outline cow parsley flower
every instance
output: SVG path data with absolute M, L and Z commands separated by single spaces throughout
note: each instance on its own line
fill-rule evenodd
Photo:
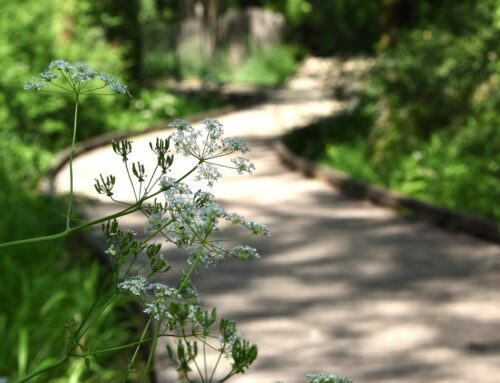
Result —
M 252 234 L 255 235 L 270 236 L 270 231 L 268 227 L 266 225 L 256 221 L 245 221 L 243 225 L 246 228 L 251 231 Z
M 247 143 L 243 140 L 239 138 L 234 137 L 230 137 L 228 138 L 224 138 L 222 141 L 223 147 L 225 151 L 230 152 L 240 152 L 244 154 L 250 151 L 251 149 Z
M 186 121 L 182 120 L 175 120 L 167 126 L 176 129 L 176 132 L 170 135 L 170 138 L 174 144 L 178 153 L 182 153 L 185 157 L 192 156 L 198 159 L 202 158 L 201 157 L 201 152 L 198 143 L 201 133 L 200 131 L 195 131 L 193 127 Z
M 57 74 L 51 71 L 45 71 L 40 74 L 40 78 L 47 81 L 58 78 Z
M 202 121 L 202 123 L 207 133 L 209 141 L 213 141 L 218 140 L 223 136 L 224 132 L 222 124 L 218 121 L 213 119 L 206 119 Z
M 233 225 L 240 225 L 244 224 L 245 220 L 244 217 L 237 213 L 227 213 L 224 218 L 228 221 Z
M 242 156 L 240 156 L 230 160 L 233 162 L 236 167 L 237 172 L 240 176 L 241 175 L 246 172 L 247 173 L 251 173 L 255 171 L 255 167 L 253 163 L 247 158 Z
M 68 62 L 64 60 L 58 59 L 57 60 L 53 60 L 49 65 L 49 69 L 52 70 L 54 69 L 68 71 L 75 69 L 73 68 L 75 67 Z
M 151 291 L 157 300 L 158 299 L 169 298 L 173 297 L 178 299 L 179 297 L 179 293 L 178 295 L 177 289 L 170 287 L 168 285 L 160 283 L 151 283 L 146 286 L 145 290 L 147 291 Z
M 45 79 L 41 78 L 33 78 L 33 79 L 26 81 L 23 87 L 24 90 L 32 90 L 40 91 L 48 87 L 48 83 Z
M 144 294 L 146 290 L 148 283 L 147 279 L 145 277 L 141 276 L 136 276 L 122 282 L 118 284 L 118 288 L 122 291 L 128 291 L 132 294 L 138 296 L 140 296 Z
M 230 252 L 230 256 L 244 260 L 250 259 L 251 258 L 255 259 L 260 257 L 256 249 L 248 246 L 235 246 Z
M 353 381 L 349 378 L 332 374 L 318 373 L 312 373 L 306 375 L 307 383 L 353 383 Z
M 171 315 L 168 313 L 168 309 L 166 305 L 162 302 L 155 302 L 151 303 L 145 303 L 143 312 L 147 314 L 151 315 L 157 320 L 161 320 L 170 319 Z
M 199 165 L 195 179 L 198 181 L 205 181 L 209 187 L 212 187 L 222 176 L 221 172 L 217 168 L 217 167 L 211 164 L 203 163 Z
M 121 83 L 113 76 L 106 74 L 100 73 L 94 68 L 86 63 L 80 62 L 73 64 L 66 61 L 58 59 L 51 62 L 48 69 L 25 83 L 24 88 L 26 90 L 44 91 L 45 88 L 52 86 L 54 91 L 59 92 L 61 91 L 74 94 L 89 95 L 98 95 L 98 91 L 104 88 L 107 88 L 118 94 L 123 94 L 131 96 L 127 86 Z
M 203 119 L 201 129 L 194 129 L 188 122 L 181 120 L 175 120 L 167 126 L 177 129 L 170 137 L 174 143 L 178 153 L 182 153 L 185 156 L 192 156 L 200 161 L 202 165 L 206 162 L 238 152 L 245 153 L 250 150 L 249 146 L 242 140 L 238 138 L 222 138 L 224 131 L 221 123 L 212 119 Z M 235 163 L 239 172 L 254 170 L 253 166 L 245 157 L 239 157 Z M 212 174 L 212 171 L 208 171 L 207 174 Z

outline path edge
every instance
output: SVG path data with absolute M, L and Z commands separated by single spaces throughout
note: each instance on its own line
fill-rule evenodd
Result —
M 500 225 L 492 220 L 431 204 L 410 198 L 389 190 L 354 179 L 344 173 L 298 155 L 290 150 L 285 144 L 281 138 L 274 143 L 274 149 L 283 163 L 292 169 L 297 170 L 308 177 L 313 177 L 325 181 L 349 196 L 358 199 L 368 200 L 376 204 L 388 207 L 407 215 L 432 223 L 450 230 L 456 230 L 468 233 L 481 238 L 500 243 Z
M 144 129 L 136 130 L 112 131 L 78 142 L 73 158 L 80 156 L 90 151 L 110 144 L 112 140 L 118 140 L 141 135 L 149 133 L 168 129 L 165 123 L 163 124 L 154 124 Z M 45 194 L 54 194 L 54 184 L 56 176 L 69 161 L 69 155 L 71 148 L 67 147 L 56 154 L 55 158 L 38 185 L 39 190 Z M 223 116 L 241 110 L 247 106 L 227 106 L 210 111 L 198 113 L 184 117 L 177 117 L 190 123 L 195 123 L 205 118 L 213 118 Z M 170 120 L 175 120 L 175 117 Z

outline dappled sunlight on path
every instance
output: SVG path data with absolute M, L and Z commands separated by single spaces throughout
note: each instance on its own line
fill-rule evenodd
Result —
M 303 82 L 296 78 L 297 87 L 283 91 L 267 104 L 222 116 L 220 120 L 230 135 L 238 135 L 248 139 L 254 148 L 251 156 L 258 169 L 253 176 L 228 176 L 214 188 L 214 193 L 229 211 L 235 211 L 268 224 L 273 234 L 271 238 L 250 241 L 260 250 L 263 258 L 247 262 L 229 261 L 194 278 L 205 304 L 236 320 L 245 336 L 259 345 L 259 358 L 248 374 L 235 378 L 234 382 L 270 383 L 278 379 L 290 383 L 304 382 L 304 373 L 316 371 L 333 372 L 349 376 L 359 382 L 450 383 L 469 382 L 496 383 L 500 372 L 500 247 L 462 234 L 452 234 L 424 223 L 408 220 L 387 209 L 362 201 L 348 199 L 321 181 L 304 178 L 284 167 L 273 152 L 272 141 L 285 131 L 304 124 L 321 115 L 327 115 L 341 107 L 341 103 L 328 99 L 321 90 L 322 77 L 304 75 Z M 78 194 L 95 197 L 92 180 L 99 172 L 121 174 L 121 162 L 108 146 L 80 156 L 75 163 Z M 117 207 L 101 202 L 82 206 L 88 218 L 100 216 Z M 158 347 L 159 382 L 172 381 L 173 372 L 167 369 L 163 349 Z M 138 215 L 120 221 L 124 227 L 143 233 L 143 220 Z M 154 133 L 132 138 L 142 153 L 147 150 L 147 142 L 158 134 Z M 66 191 L 67 168 L 56 178 L 59 191 Z M 183 270 L 183 258 L 171 255 L 176 274 Z M 103 249 L 102 238 L 97 230 L 90 234 Z M 130 193 L 120 189 L 116 195 L 124 198 Z M 179 162 L 179 168 L 189 166 Z

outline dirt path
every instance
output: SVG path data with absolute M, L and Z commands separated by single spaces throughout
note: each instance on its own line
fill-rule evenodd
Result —
M 451 234 L 429 225 L 404 219 L 389 210 L 360 201 L 350 200 L 320 181 L 304 178 L 282 166 L 272 149 L 272 141 L 284 131 L 304 124 L 318 116 L 329 114 L 342 106 L 322 93 L 326 70 L 320 68 L 324 63 L 313 62 L 302 70 L 285 91 L 280 92 L 267 104 L 220 117 L 228 133 L 246 138 L 255 149 L 251 154 L 258 171 L 250 177 L 227 176 L 213 191 L 227 208 L 267 223 L 273 232 L 272 238 L 254 241 L 263 258 L 250 262 L 227 262 L 199 276 L 196 281 L 206 305 L 217 306 L 219 312 L 235 319 L 246 337 L 259 345 L 259 358 L 248 374 L 237 378 L 233 382 L 270 383 L 278 379 L 290 383 L 304 382 L 304 373 L 319 371 L 333 372 L 350 376 L 357 382 L 440 383 L 498 383 L 500 379 L 500 247 L 462 234 Z M 122 174 L 121 163 L 108 146 L 83 155 L 75 161 L 76 190 L 81 195 L 94 197 L 93 179 L 100 172 Z M 101 215 L 117 207 L 101 202 L 85 205 L 85 212 L 89 219 Z M 158 347 L 158 374 L 160 382 L 173 382 L 172 372 L 164 367 L 163 347 Z M 147 142 L 159 134 L 153 133 L 132 138 L 140 153 L 147 153 Z M 132 216 L 120 222 L 124 227 L 143 232 L 141 217 Z M 57 178 L 58 189 L 65 192 L 68 169 L 64 168 Z M 98 231 L 91 234 L 104 249 Z M 129 192 L 119 189 L 117 197 L 125 197 Z

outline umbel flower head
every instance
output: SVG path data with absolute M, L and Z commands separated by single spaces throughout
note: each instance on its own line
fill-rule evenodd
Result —
M 346 377 L 333 374 L 319 373 L 310 373 L 312 374 L 307 374 L 306 377 L 307 383 L 354 383 L 351 379 Z
M 51 62 L 48 69 L 37 76 L 27 81 L 24 85 L 24 90 L 48 91 L 52 92 L 69 93 L 80 95 L 104 95 L 110 93 L 103 93 L 102 90 L 111 90 L 113 94 L 123 94 L 131 96 L 127 86 L 118 81 L 116 78 L 108 74 L 99 73 L 96 69 L 85 63 L 79 62 L 72 64 L 64 60 L 57 59 Z M 48 89 L 53 87 L 53 91 Z

